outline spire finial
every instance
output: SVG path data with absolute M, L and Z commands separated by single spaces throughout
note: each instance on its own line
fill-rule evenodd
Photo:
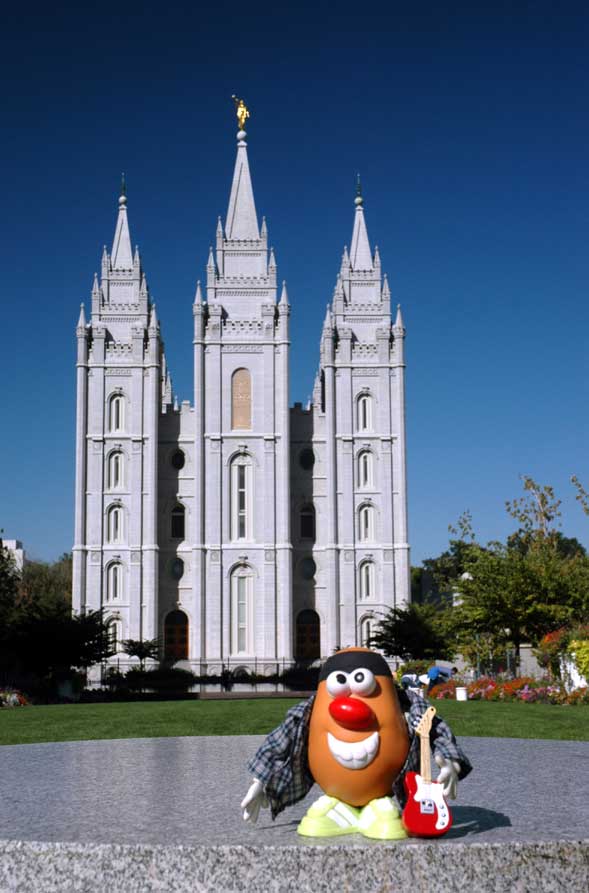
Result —
M 361 184 L 360 173 L 357 174 L 356 193 L 355 204 L 360 207 L 363 203 L 362 188 Z
M 121 174 L 121 191 L 119 199 L 119 205 L 122 206 L 126 205 L 127 192 L 125 174 L 123 171 Z

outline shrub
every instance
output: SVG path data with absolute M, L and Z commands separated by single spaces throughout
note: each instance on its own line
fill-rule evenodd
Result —
M 397 679 L 399 682 L 403 675 L 407 675 L 414 674 L 418 676 L 426 674 L 428 669 L 432 664 L 431 660 L 413 660 L 405 663 L 398 667 L 395 673 Z
M 194 674 L 188 670 L 177 668 L 159 668 L 145 671 L 138 668 L 132 668 L 120 679 L 121 674 L 112 677 L 116 688 L 123 688 L 131 691 L 154 690 L 158 692 L 184 692 L 194 685 L 196 680 Z
M 579 674 L 587 679 L 589 678 L 589 626 L 585 625 L 571 630 L 570 638 L 568 646 L 568 653 L 574 656 L 574 660 Z

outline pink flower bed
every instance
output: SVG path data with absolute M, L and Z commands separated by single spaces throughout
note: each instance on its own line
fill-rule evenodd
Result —
M 535 702 L 557 704 L 589 704 L 589 688 L 583 688 L 567 694 L 563 686 L 544 680 L 538 680 L 528 677 L 521 677 L 516 679 L 504 681 L 492 679 L 488 677 L 482 677 L 466 685 L 469 700 L 502 701 L 522 701 L 528 703 Z M 436 700 L 443 699 L 454 699 L 456 688 L 460 683 L 452 680 L 446 683 L 434 687 L 428 695 L 430 699 Z

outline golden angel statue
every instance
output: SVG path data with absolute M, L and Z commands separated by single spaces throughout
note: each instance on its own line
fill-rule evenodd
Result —
M 238 120 L 240 129 L 243 130 L 245 125 L 246 120 L 250 117 L 250 113 L 245 104 L 244 99 L 239 99 L 233 94 L 232 99 L 234 100 L 236 108 L 236 113 Z

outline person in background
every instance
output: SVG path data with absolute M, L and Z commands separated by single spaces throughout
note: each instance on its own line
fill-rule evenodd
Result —
M 428 669 L 427 673 L 419 677 L 420 682 L 428 686 L 427 690 L 428 694 L 434 686 L 446 683 L 459 672 L 457 667 L 452 667 L 451 670 L 447 668 L 434 665 Z

